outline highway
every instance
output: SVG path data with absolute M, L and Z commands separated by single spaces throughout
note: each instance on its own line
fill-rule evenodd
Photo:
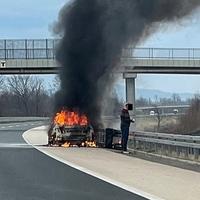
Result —
M 30 122 L 0 123 L 0 199 L 5 200 L 59 200 L 59 199 L 76 200 L 144 200 L 145 198 L 139 196 L 112 185 L 101 180 L 79 171 L 64 164 L 49 157 L 28 145 L 25 142 L 22 137 L 23 132 L 31 128 L 45 124 L 41 121 L 34 121 Z

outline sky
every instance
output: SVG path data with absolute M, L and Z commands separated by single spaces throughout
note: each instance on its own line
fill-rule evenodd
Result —
M 1 11 L 0 14 L 0 39 L 15 39 L 36 38 L 34 39 L 43 38 L 49 38 L 54 36 L 52 32 L 51 28 L 53 24 L 57 19 L 59 10 L 65 4 L 66 0 L 36 0 L 32 1 L 28 0 L 0 0 Z
M 52 30 L 53 25 L 57 19 L 59 11 L 68 0 L 36 0 L 32 1 L 24 0 L 0 0 L 1 11 L 0 14 L 0 39 L 24 39 L 53 38 L 54 36 Z M 138 46 L 142 47 L 157 47 L 164 48 L 162 47 L 177 48 L 200 48 L 200 35 L 199 37 L 200 29 L 200 12 L 196 12 L 198 13 L 193 15 L 187 19 L 175 24 L 163 24 L 159 26 L 159 30 Z M 152 89 L 156 89 L 164 91 L 179 93 L 188 92 L 193 93 L 200 92 L 200 75 L 163 75 L 138 75 L 136 82 L 136 86 L 139 88 Z M 120 79 L 118 84 L 124 84 L 124 80 Z

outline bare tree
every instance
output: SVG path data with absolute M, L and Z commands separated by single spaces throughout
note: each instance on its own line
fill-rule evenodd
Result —
M 54 94 L 60 89 L 61 85 L 60 79 L 58 75 L 56 75 L 53 80 L 52 83 L 49 84 L 50 91 L 50 95 L 53 95 Z
M 174 105 L 176 105 L 181 103 L 181 98 L 178 94 L 174 93 L 173 95 L 172 93 L 172 100 Z
M 161 131 L 160 130 L 160 125 L 163 118 L 162 115 L 162 110 L 160 108 L 159 109 L 157 105 L 154 105 L 155 117 L 156 115 L 157 123 L 157 132 Z
M 47 88 L 45 88 L 44 81 L 42 78 L 40 78 L 33 76 L 14 76 L 14 75 L 6 78 L 2 77 L 2 80 L 0 76 L 0 83 L 2 83 L 6 82 L 6 84 L 4 84 L 6 89 L 3 89 L 3 92 L 0 92 L 0 116 L 49 116 L 52 114 L 53 110 L 54 99 L 54 95 L 49 93 Z
M 149 102 L 151 101 L 145 98 L 141 97 L 140 98 L 136 100 L 136 106 L 140 107 L 145 106 L 149 106 Z
M 195 98 L 192 100 L 190 108 L 188 110 L 185 115 L 181 117 L 180 123 L 177 129 L 178 129 L 178 133 L 189 134 L 196 131 L 199 132 L 200 128 L 200 123 L 199 125 L 200 117 L 200 97 L 199 95 L 195 95 Z
M 20 104 L 22 105 L 22 109 L 24 109 L 26 115 L 28 115 L 30 114 L 30 110 L 29 106 L 30 100 L 34 92 L 33 81 L 34 83 L 33 77 L 29 76 L 17 76 L 13 75 L 7 79 L 9 91 L 15 95 L 17 96 L 18 102 L 20 106 Z
M 5 78 L 2 76 L 0 76 L 0 91 L 2 92 L 5 88 Z
M 34 112 L 37 117 L 40 113 L 39 113 L 41 101 L 44 100 L 41 97 L 44 92 L 44 89 L 43 80 L 38 78 L 35 78 L 33 81 L 33 90 L 32 88 L 33 94 L 33 107 L 35 108 L 35 112 Z

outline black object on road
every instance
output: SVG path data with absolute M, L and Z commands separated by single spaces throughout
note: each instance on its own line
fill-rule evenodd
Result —
M 113 129 L 109 128 L 107 128 L 106 131 L 105 144 L 105 148 L 109 148 L 110 149 L 114 148 L 117 149 L 121 149 L 121 139 L 122 135 L 120 130 Z

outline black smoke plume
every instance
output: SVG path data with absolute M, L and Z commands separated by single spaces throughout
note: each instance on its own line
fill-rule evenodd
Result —
M 101 109 L 101 100 L 107 87 L 111 84 L 109 75 L 113 68 L 119 64 L 121 55 L 122 49 L 128 45 L 137 45 L 140 40 L 146 38 L 156 27 L 160 23 L 178 20 L 192 13 L 200 4 L 200 0 L 73 0 L 65 5 L 60 12 L 58 21 L 55 27 L 55 33 L 59 35 L 61 39 L 57 49 L 56 58 L 62 69 L 60 72 L 61 88 L 57 95 L 57 100 L 56 110 L 64 106 L 68 108 L 76 109 L 88 115 L 92 123 L 98 122 Z

